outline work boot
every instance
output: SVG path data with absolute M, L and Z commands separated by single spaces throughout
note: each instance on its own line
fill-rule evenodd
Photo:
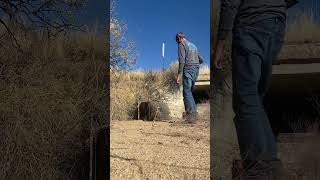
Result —
M 186 113 L 186 122 L 187 122 L 191 124 L 196 124 L 196 123 L 198 119 L 198 113 L 196 112 L 192 113 Z
M 243 177 L 245 173 L 245 171 L 244 162 L 241 160 L 234 160 L 232 166 L 232 179 L 235 180 L 241 180 L 241 177 Z
M 235 160 L 233 161 L 232 174 L 232 179 L 237 180 L 281 180 L 282 177 L 286 177 L 283 170 L 283 166 L 280 160 L 268 161 L 261 161 L 253 163 L 245 162 L 241 160 Z

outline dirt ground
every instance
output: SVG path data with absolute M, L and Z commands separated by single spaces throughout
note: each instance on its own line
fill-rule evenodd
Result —
M 286 135 L 278 137 L 278 156 L 282 161 L 286 172 L 290 175 L 296 178 L 296 180 L 310 179 L 319 180 L 320 178 L 320 134 L 301 134 L 298 133 L 294 135 Z M 233 121 L 233 113 L 231 107 L 231 103 L 230 99 L 227 99 L 220 119 L 214 122 L 214 127 L 212 131 L 213 135 L 213 155 L 212 159 L 213 167 L 212 173 L 215 180 L 227 180 L 231 179 L 231 168 L 233 159 L 239 159 L 240 155 L 238 147 L 237 138 Z
M 315 180 L 320 180 L 320 135 L 313 135 L 316 139 L 316 140 L 306 137 L 299 142 L 293 142 L 293 139 L 288 140 L 284 141 L 278 141 L 278 147 L 279 153 L 278 155 L 284 165 L 284 169 L 289 176 L 296 178 L 293 180 L 306 180 L 310 179 Z M 226 141 L 215 142 L 215 148 L 213 160 L 214 166 L 214 171 L 212 172 L 215 180 L 226 180 L 231 179 L 231 175 L 232 159 L 239 159 L 239 152 L 237 144 L 226 143 Z
M 111 158 L 111 169 L 110 174 L 112 180 L 125 179 L 149 180 L 168 179 L 210 179 L 210 127 L 208 119 L 201 119 L 198 124 L 194 125 L 187 124 L 178 119 L 177 120 L 148 122 L 139 120 L 123 121 L 115 121 L 111 122 L 111 146 L 110 150 Z

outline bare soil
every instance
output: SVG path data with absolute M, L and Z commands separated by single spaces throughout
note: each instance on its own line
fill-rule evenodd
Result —
M 319 136 L 315 136 L 317 140 L 314 140 L 307 138 L 303 141 L 299 142 L 292 142 L 292 139 L 286 141 L 278 142 L 279 157 L 283 163 L 286 174 L 291 177 L 297 180 L 308 179 L 320 179 L 320 161 Z M 232 163 L 233 159 L 239 159 L 239 152 L 237 144 L 226 143 L 226 141 L 224 141 L 214 143 L 215 148 L 213 160 L 214 166 L 213 172 L 214 179 L 219 180 L 231 179 L 231 171 Z
M 278 137 L 278 155 L 283 163 L 285 171 L 296 180 L 309 179 L 320 179 L 320 134 L 317 133 L 313 134 L 298 134 L 294 135 L 289 135 Z M 213 154 L 212 161 L 213 165 L 212 174 L 215 180 L 227 180 L 232 179 L 231 176 L 232 161 L 235 159 L 239 159 L 240 157 L 235 127 L 232 119 L 234 115 L 231 108 L 231 102 L 228 98 L 223 108 L 224 110 L 221 115 L 221 118 L 214 122 L 213 135 L 213 148 L 212 146 Z M 286 178 L 291 180 L 292 178 Z
M 110 174 L 112 180 L 123 179 L 190 179 L 210 179 L 210 127 L 208 120 L 202 119 L 195 125 L 186 124 L 182 120 L 178 120 L 147 122 L 139 120 L 123 121 L 115 121 L 111 122 L 111 146 L 110 150 L 111 158 L 111 169 Z

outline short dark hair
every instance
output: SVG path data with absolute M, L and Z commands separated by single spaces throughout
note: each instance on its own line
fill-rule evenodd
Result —
M 186 37 L 184 33 L 182 32 L 178 32 L 180 33 L 176 34 L 176 38 L 180 37 L 185 38 Z

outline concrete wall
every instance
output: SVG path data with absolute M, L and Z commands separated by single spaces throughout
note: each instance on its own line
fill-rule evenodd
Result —
M 169 111 L 170 111 L 170 117 L 173 118 L 181 118 L 184 111 L 183 97 L 182 92 L 182 88 L 181 90 L 176 92 L 177 93 L 168 94 L 167 97 L 166 103 L 167 103 Z

